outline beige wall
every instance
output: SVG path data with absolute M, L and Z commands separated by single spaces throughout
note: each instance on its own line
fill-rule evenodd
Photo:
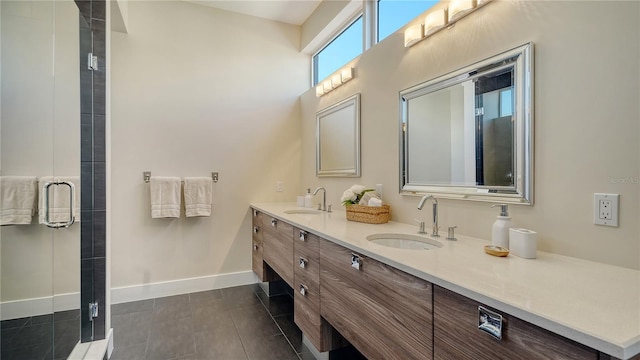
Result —
M 316 49 L 319 46 L 318 41 L 314 41 L 319 33 L 323 32 L 327 25 L 339 16 L 349 4 L 351 0 L 334 0 L 330 1 L 322 1 L 314 11 L 312 15 L 305 22 L 301 28 L 301 36 L 300 49 L 306 49 L 310 52 L 314 52 L 320 49 Z M 339 20 L 339 22 L 343 22 L 343 20 Z M 330 36 L 332 34 L 326 34 Z M 329 31 L 330 33 L 334 31 Z
M 300 184 L 301 141 L 299 95 L 308 89 L 309 57 L 299 53 L 300 31 L 298 27 L 182 2 L 129 2 L 127 34 L 112 33 L 111 193 L 112 199 L 111 230 L 112 288 L 251 270 L 251 233 L 249 202 L 292 200 Z M 146 169 L 159 176 L 209 176 L 212 171 L 218 171 L 221 179 L 214 187 L 213 216 L 208 218 L 150 219 L 149 186 L 143 182 L 142 173 Z M 284 182 L 284 192 L 275 192 L 277 180 Z
M 384 199 L 391 204 L 393 220 L 412 224 L 416 218 L 428 218 L 430 214 L 416 210 L 418 198 L 399 195 L 398 154 L 398 91 L 530 41 L 535 42 L 535 206 L 511 206 L 511 213 L 515 225 L 532 229 L 539 233 L 541 250 L 633 268 L 640 269 L 640 169 L 640 109 L 638 103 L 640 96 L 640 2 L 495 1 L 453 26 L 410 48 L 403 48 L 402 32 L 394 34 L 362 55 L 356 62 L 355 79 L 321 98 L 317 98 L 312 88 L 302 96 L 302 187 L 323 186 L 327 188 L 328 202 L 338 206 L 341 193 L 354 182 L 370 186 L 380 183 L 384 184 Z M 362 94 L 362 177 L 358 179 L 318 179 L 314 173 L 315 112 L 358 92 Z M 491 227 L 497 212 L 486 203 L 442 200 L 440 204 L 440 224 L 442 228 L 457 225 L 460 234 L 490 239 Z M 593 225 L 593 192 L 620 193 L 620 226 L 616 228 Z

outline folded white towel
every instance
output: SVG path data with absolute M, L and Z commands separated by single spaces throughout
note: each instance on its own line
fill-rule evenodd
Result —
M 66 185 L 53 185 L 48 188 L 49 196 L 49 222 L 54 223 L 65 223 L 69 221 L 71 212 L 70 205 L 70 188 Z M 39 216 L 39 223 L 44 225 L 46 216 L 45 207 L 45 196 L 43 188 L 47 182 L 60 181 L 67 181 L 72 183 L 75 189 L 74 200 L 74 210 L 73 214 L 76 222 L 80 221 L 80 178 L 76 176 L 59 177 L 48 176 L 39 178 L 38 190 L 39 192 L 38 210 Z
M 151 218 L 180 218 L 181 196 L 180 198 L 181 180 L 177 177 L 151 177 L 150 180 Z
M 35 213 L 35 208 L 37 189 L 37 178 L 28 176 L 4 176 L 0 178 L 0 225 L 19 225 L 30 224 Z
M 184 189 L 185 211 L 186 217 L 209 216 L 211 215 L 212 207 L 212 179 L 209 177 L 194 177 L 190 178 L 184 178 Z

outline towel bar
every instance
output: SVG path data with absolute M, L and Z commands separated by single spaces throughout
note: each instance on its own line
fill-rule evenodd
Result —
M 143 174 L 143 178 L 145 183 L 148 183 L 150 180 L 151 176 L 151 172 L 149 171 L 144 171 Z M 219 179 L 219 177 L 218 172 L 212 172 L 211 175 L 212 181 L 215 183 L 217 183 Z

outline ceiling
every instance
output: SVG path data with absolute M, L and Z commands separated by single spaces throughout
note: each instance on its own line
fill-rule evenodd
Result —
M 253 16 L 282 22 L 297 25 L 302 25 L 319 4 L 322 0 L 184 0 L 189 2 L 202 5 Z

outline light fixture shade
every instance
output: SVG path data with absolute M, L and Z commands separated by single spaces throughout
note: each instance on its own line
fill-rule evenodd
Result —
M 342 83 L 341 74 L 339 73 L 332 75 L 331 80 L 332 88 L 334 89 L 338 87 L 343 84 Z
M 324 89 L 322 84 L 316 86 L 316 96 L 319 97 L 320 97 L 325 94 Z
M 418 24 L 407 28 L 404 32 L 404 45 L 405 47 L 409 47 L 421 40 L 423 36 L 422 24 Z
M 348 67 L 341 70 L 341 75 L 342 83 L 344 83 L 352 79 L 353 77 L 353 68 L 349 67 Z
M 447 13 L 445 9 L 439 9 L 430 13 L 425 17 L 424 32 L 425 37 L 433 33 L 447 25 Z
M 475 0 L 451 0 L 448 11 L 449 18 L 449 22 L 452 22 L 460 18 L 470 11 L 475 7 Z
M 333 89 L 331 80 L 325 80 L 322 85 L 323 87 L 324 93 L 327 93 Z

